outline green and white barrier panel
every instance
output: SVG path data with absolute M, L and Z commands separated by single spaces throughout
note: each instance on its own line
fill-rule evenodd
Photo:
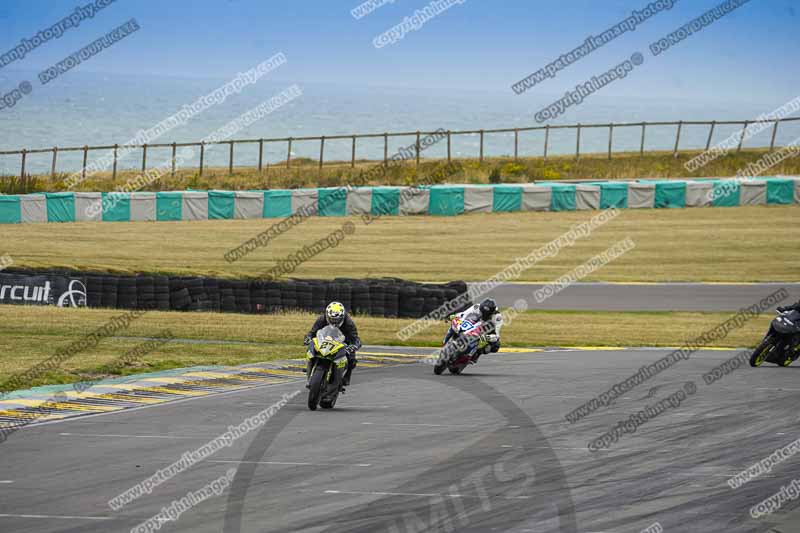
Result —
M 449 216 L 467 213 L 533 211 L 565 211 L 615 208 L 680 208 L 687 207 L 800 204 L 800 177 L 775 177 L 742 181 L 724 179 L 611 181 L 574 184 L 551 183 L 480 185 L 444 185 L 417 187 L 376 187 L 241 191 L 191 191 L 116 193 L 41 193 L 22 195 L 0 195 L 0 223 L 82 222 L 87 221 L 173 221 L 283 218 L 294 214 L 328 216 L 365 215 L 428 215 Z

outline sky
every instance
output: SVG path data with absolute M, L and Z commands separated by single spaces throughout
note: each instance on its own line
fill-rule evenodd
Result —
M 350 14 L 360 0 L 117 0 L 90 19 L 38 47 L 22 59 L 0 69 L 4 73 L 45 69 L 133 17 L 141 29 L 79 66 L 82 72 L 185 78 L 228 78 L 281 51 L 289 60 L 275 78 L 298 83 L 318 83 L 344 86 L 448 89 L 512 95 L 511 85 L 630 15 L 631 11 L 649 5 L 647 0 L 463 0 L 397 41 L 381 48 L 373 47 L 373 39 L 429 4 L 426 0 L 393 0 L 358 20 Z M 705 100 L 762 101 L 779 104 L 794 96 L 800 77 L 797 60 L 800 43 L 798 28 L 800 5 L 794 0 L 752 0 L 662 54 L 653 57 L 647 46 L 718 4 L 720 0 L 674 0 L 673 8 L 661 12 L 530 90 L 530 94 L 558 96 L 640 51 L 646 62 L 603 93 L 612 97 L 649 97 Z M 0 7 L 0 54 L 5 52 L 90 1 L 1 0 Z M 6 82 L 2 94 L 14 87 Z

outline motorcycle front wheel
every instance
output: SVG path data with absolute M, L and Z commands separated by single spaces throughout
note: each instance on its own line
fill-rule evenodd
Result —
M 319 404 L 321 408 L 326 409 L 332 409 L 335 405 L 338 398 L 338 393 L 334 393 L 331 397 L 327 398 L 321 400 Z
M 308 401 L 308 408 L 311 410 L 316 410 L 319 403 L 323 387 L 324 387 L 325 379 L 326 369 L 320 366 L 316 366 L 310 379 Z
M 772 347 L 772 339 L 769 337 L 767 337 L 756 347 L 751 356 L 749 362 L 751 367 L 756 367 L 761 366 L 766 359 L 769 352 Z

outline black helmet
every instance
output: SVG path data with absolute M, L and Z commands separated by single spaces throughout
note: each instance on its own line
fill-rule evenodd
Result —
M 488 298 L 480 303 L 479 308 L 482 320 L 489 320 L 497 311 L 497 306 L 495 300 L 491 298 Z

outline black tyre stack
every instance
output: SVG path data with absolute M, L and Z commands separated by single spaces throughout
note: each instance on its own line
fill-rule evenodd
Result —
M 337 301 L 343 304 L 347 310 L 352 310 L 352 285 L 345 281 L 335 280 L 331 287 L 333 287 L 334 294 L 328 299 L 331 301 Z
M 297 296 L 297 290 L 295 282 L 291 281 L 287 282 L 284 282 L 280 284 L 282 311 L 294 311 L 298 309 Z
M 147 276 L 138 276 L 135 278 L 136 286 L 137 304 L 140 309 L 157 309 L 157 304 L 155 296 L 155 285 L 154 278 Z
M 252 313 L 252 304 L 250 296 L 250 282 L 245 280 L 234 280 L 232 282 L 236 311 L 240 313 Z
M 87 306 L 95 308 L 102 307 L 103 285 L 103 281 L 104 277 L 101 275 L 90 275 L 92 274 L 86 276 L 87 302 Z
M 250 290 L 251 308 L 253 313 L 266 313 L 268 308 L 267 305 L 267 291 L 266 287 L 263 283 L 255 282 L 250 282 Z
M 281 311 L 282 307 L 282 293 L 280 283 L 272 281 L 263 283 L 266 289 L 267 309 L 267 313 L 276 313 Z
M 299 311 L 311 312 L 313 308 L 312 301 L 313 303 L 312 285 L 305 281 L 295 280 L 296 294 L 296 299 Z
M 165 276 L 156 276 L 153 278 L 154 282 L 154 288 L 156 307 L 159 310 L 166 311 L 171 309 L 171 298 L 170 293 L 169 278 Z
M 123 276 L 118 278 L 117 303 L 117 307 L 121 309 L 137 309 L 137 291 L 136 278 L 134 277 Z
M 203 293 L 200 297 L 203 302 L 203 305 L 210 311 L 219 312 L 221 309 L 220 280 L 213 278 L 202 278 L 202 287 Z
M 384 297 L 384 316 L 390 318 L 397 318 L 399 315 L 399 286 L 395 283 L 390 281 L 385 283 L 384 290 L 385 290 Z
M 229 280 L 219 280 L 220 308 L 220 312 L 237 312 L 237 308 L 236 303 L 233 282 Z
M 369 313 L 372 316 L 385 316 L 385 282 L 378 280 L 374 280 L 369 283 L 370 306 Z
M 103 291 L 101 299 L 101 307 L 108 308 L 117 308 L 118 298 L 118 278 L 115 276 L 103 276 L 102 283 Z
M 312 289 L 312 312 L 317 313 L 322 313 L 330 300 L 329 297 L 329 282 L 320 280 L 313 280 L 309 282 Z
M 176 277 L 137 275 L 116 276 L 104 274 L 67 271 L 33 271 L 25 269 L 9 269 L 17 275 L 57 275 L 81 280 L 86 287 L 86 303 L 93 308 L 145 309 L 250 313 L 275 313 L 287 311 L 322 312 L 330 301 L 340 301 L 351 314 L 386 317 L 420 318 L 467 291 L 467 284 L 461 280 L 444 284 L 422 284 L 395 278 L 367 279 L 338 278 L 334 280 L 317 280 L 297 279 L 284 281 L 248 280 L 234 280 L 198 277 Z M 465 301 L 457 306 L 453 312 L 462 310 L 472 304 Z
M 371 314 L 372 294 L 370 290 L 370 286 L 367 282 L 359 280 L 339 280 L 341 284 L 350 284 L 351 300 L 351 311 L 356 314 Z

